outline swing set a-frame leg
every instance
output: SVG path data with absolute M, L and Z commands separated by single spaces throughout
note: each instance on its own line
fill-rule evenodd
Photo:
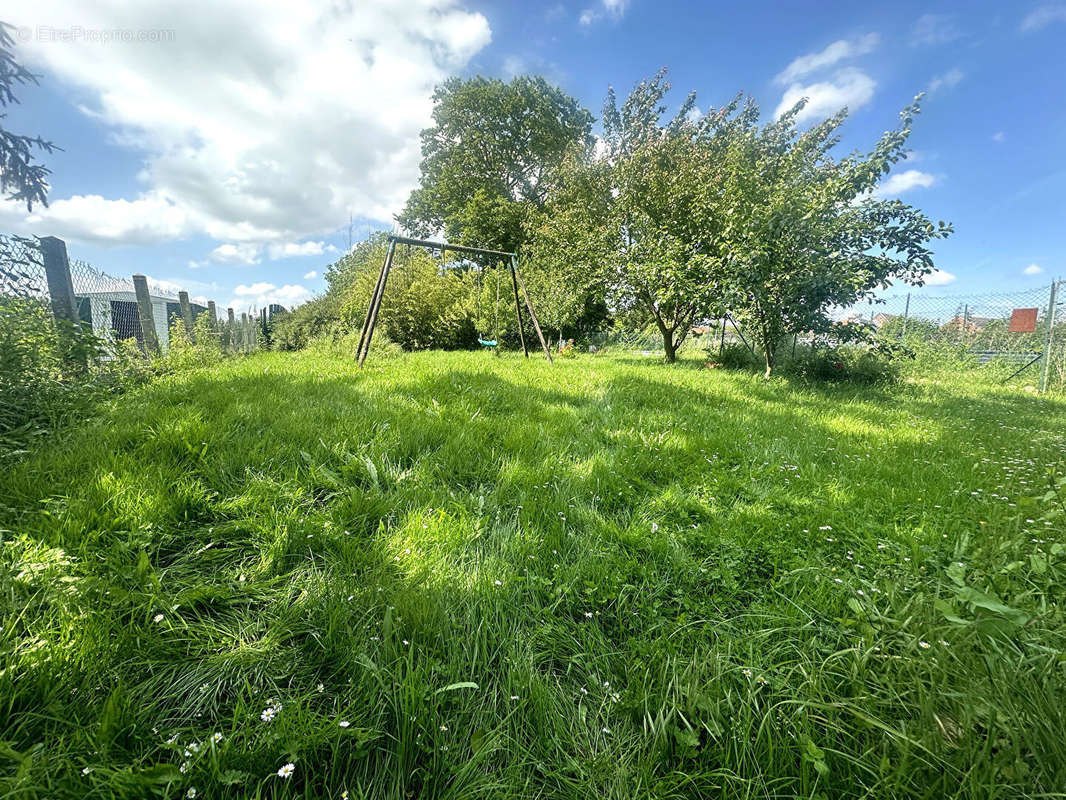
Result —
M 516 313 L 518 325 L 518 332 L 525 357 L 528 359 L 529 355 L 523 331 L 523 324 L 517 279 L 516 274 L 517 271 L 513 258 L 510 267 L 515 304 L 516 304 Z
M 536 317 L 528 292 L 518 271 L 516 257 L 512 255 L 512 274 L 520 286 L 522 291 L 531 320 L 546 357 L 549 363 L 553 363 L 553 360 Z
M 378 313 L 390 270 L 395 248 L 395 242 L 390 239 L 385 258 L 365 317 L 357 350 L 358 366 L 361 368 L 368 354 Z

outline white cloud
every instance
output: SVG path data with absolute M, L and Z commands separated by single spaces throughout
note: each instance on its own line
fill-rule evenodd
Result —
M 583 26 L 588 26 L 604 18 L 610 18 L 616 20 L 621 19 L 627 10 L 631 0 L 601 0 L 600 7 L 593 7 L 584 9 L 579 16 L 579 24 Z
M 225 243 L 214 248 L 208 255 L 208 260 L 215 263 L 230 264 L 240 264 L 249 265 L 259 263 L 259 246 L 253 243 Z
M 312 280 L 318 277 L 318 273 L 316 270 L 312 270 L 303 275 L 304 280 Z
M 832 80 L 812 84 L 804 86 L 798 83 L 792 84 L 785 92 L 775 111 L 775 116 L 779 116 L 791 108 L 802 98 L 807 98 L 808 102 L 796 117 L 798 123 L 810 119 L 822 119 L 830 116 L 846 106 L 853 111 L 868 103 L 872 99 L 876 83 L 868 75 L 854 68 L 847 68 L 836 73 Z
M 1036 264 L 1033 263 L 1025 267 L 1023 271 L 1022 271 L 1024 275 L 1031 276 L 1039 275 L 1043 272 L 1043 268 Z
M 306 287 L 297 284 L 280 286 L 267 282 L 258 282 L 250 285 L 238 285 L 234 290 L 234 297 L 228 305 L 238 310 L 253 308 L 258 309 L 276 303 L 290 309 L 303 303 L 310 299 L 312 294 Z
M 1001 143 L 1006 139 L 1004 131 L 998 131 L 993 134 L 991 138 L 994 142 Z
M 956 280 L 956 275 L 943 270 L 935 270 L 924 278 L 924 284 L 928 286 L 942 286 L 950 284 Z
M 935 92 L 942 88 L 949 89 L 957 85 L 964 78 L 964 74 L 959 68 L 953 68 L 942 75 L 935 77 L 930 83 L 928 90 L 931 93 Z
M 307 241 L 301 243 L 291 242 L 270 244 L 268 248 L 269 257 L 273 260 L 284 258 L 318 255 L 337 252 L 337 248 L 332 245 L 327 245 L 321 241 Z
M 955 25 L 951 15 L 931 14 L 925 14 L 918 19 L 912 29 L 910 42 L 911 46 L 926 46 L 942 44 L 955 40 L 961 36 Z
M 53 205 L 29 217 L 12 203 L 0 207 L 0 225 L 83 241 L 150 244 L 203 234 L 224 242 L 264 244 L 299 240 L 335 230 L 350 214 L 388 222 L 417 181 L 420 152 L 418 132 L 430 122 L 433 86 L 465 66 L 492 38 L 487 18 L 462 6 L 463 0 L 411 0 L 399 14 L 393 0 L 361 0 L 357 3 L 307 2 L 294 5 L 284 0 L 190 0 L 181 4 L 96 0 L 89 9 L 81 0 L 42 0 L 9 9 L 8 21 L 16 25 L 174 31 L 170 41 L 152 43 L 30 40 L 20 43 L 20 54 L 32 67 L 86 99 L 83 105 L 120 142 L 144 158 L 143 191 L 135 196 L 105 198 L 89 194 L 53 198 Z M 56 141 L 75 157 L 79 147 L 56 131 Z
M 1019 29 L 1024 32 L 1036 31 L 1056 22 L 1066 22 L 1066 4 L 1061 5 L 1047 5 L 1036 8 L 1024 18 Z
M 873 51 L 881 40 L 877 33 L 870 33 L 852 40 L 837 40 L 821 51 L 796 58 L 780 73 L 774 79 L 776 83 L 783 85 L 791 83 L 817 70 L 834 65 L 842 60 L 863 55 Z
M 910 169 L 902 172 L 893 174 L 877 187 L 876 194 L 883 196 L 895 196 L 916 188 L 927 188 L 935 184 L 937 179 L 934 175 L 914 169 Z

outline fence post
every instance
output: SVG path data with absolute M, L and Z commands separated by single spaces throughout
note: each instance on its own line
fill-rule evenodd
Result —
M 65 320 L 76 325 L 79 321 L 65 242 L 58 237 L 40 237 L 40 249 L 46 274 L 51 306 L 54 317 L 58 320 Z
M 243 352 L 248 353 L 248 315 L 246 312 L 242 312 L 241 325 L 241 348 Z
M 139 320 L 142 332 L 145 354 L 157 354 L 161 351 L 155 325 L 152 307 L 152 303 L 145 275 L 136 274 L 132 276 L 135 289 Z
M 905 339 L 907 324 L 909 313 L 909 307 L 911 298 L 911 294 L 908 292 L 906 296 L 905 307 L 903 315 L 902 329 L 900 337 L 901 341 Z
M 1048 330 L 1045 346 L 1044 361 L 1044 366 L 1039 387 L 1039 392 L 1043 394 L 1046 390 L 1050 371 L 1051 349 L 1053 342 L 1053 329 L 1055 321 L 1058 281 L 1056 280 L 1051 282 L 1050 291 L 1050 296 L 1047 314 Z
M 181 315 L 183 319 L 185 329 L 190 342 L 195 344 L 195 340 L 194 327 L 188 291 L 179 291 L 178 295 Z
M 39 246 L 46 275 L 52 313 L 58 324 L 57 329 L 64 344 L 64 357 L 72 364 L 83 369 L 88 367 L 87 356 L 76 356 L 75 338 L 70 333 L 79 326 L 79 318 L 65 242 L 61 239 L 49 236 L 39 238 Z

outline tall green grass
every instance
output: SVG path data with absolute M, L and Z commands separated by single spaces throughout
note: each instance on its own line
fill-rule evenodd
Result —
M 157 379 L 78 428 L 72 428 L 0 476 L 0 796 L 36 798 L 257 797 L 485 798 L 1052 797 L 1066 793 L 1063 516 L 1047 478 L 1066 446 L 1063 403 L 981 384 L 925 378 L 891 387 L 809 384 L 618 355 L 545 362 L 483 353 L 375 354 L 362 372 L 334 353 L 261 355 Z

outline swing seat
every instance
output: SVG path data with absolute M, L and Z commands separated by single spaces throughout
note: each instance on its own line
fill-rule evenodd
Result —
M 478 338 L 479 344 L 483 347 L 489 348 L 493 348 L 497 347 L 498 342 L 495 340 L 489 340 Z

